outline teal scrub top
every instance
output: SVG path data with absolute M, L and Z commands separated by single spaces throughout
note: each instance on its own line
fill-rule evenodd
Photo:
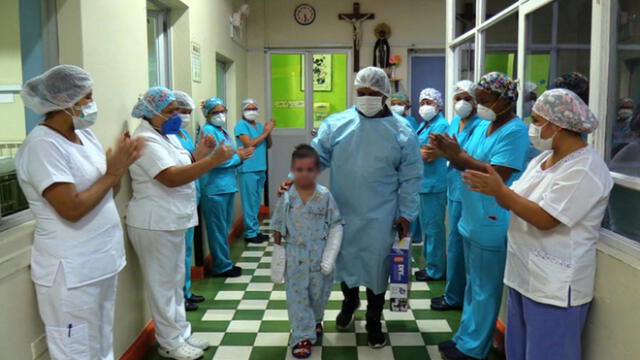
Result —
M 509 187 L 520 176 L 525 168 L 529 146 L 528 129 L 519 117 L 515 117 L 487 137 L 487 131 L 491 123 L 487 121 L 481 121 L 477 126 L 467 142 L 467 153 L 475 159 L 494 165 L 507 167 L 515 170 L 506 183 Z M 510 212 L 498 205 L 494 197 L 471 191 L 467 187 L 463 187 L 461 192 L 462 208 L 461 219 L 459 225 L 459 230 L 462 235 L 485 249 L 504 249 L 506 245 L 506 234 L 509 222 Z
M 189 133 L 184 129 L 179 129 L 180 133 L 184 135 L 184 139 L 180 136 L 176 135 L 177 137 L 184 149 L 188 151 L 193 155 L 196 147 L 194 142 Z M 200 195 L 200 179 L 195 180 L 196 194 L 196 198 L 199 199 Z
M 241 165 L 241 160 L 236 152 L 231 159 L 217 166 L 204 175 L 201 179 L 201 185 L 204 196 L 221 194 L 234 193 L 238 191 L 237 182 L 237 168 Z M 217 145 L 223 144 L 231 146 L 236 149 L 235 143 L 225 129 L 207 123 L 202 128 L 203 136 L 211 134 L 215 138 Z
M 457 114 L 453 119 L 449 127 L 448 132 L 450 136 L 456 136 L 458 142 L 465 151 L 469 152 L 468 145 L 468 141 L 478 125 L 482 122 L 486 121 L 475 115 L 471 117 L 463 129 L 459 132 L 461 118 Z M 461 201 L 460 194 L 462 188 L 467 186 L 461 182 L 461 172 L 449 163 L 447 174 L 448 197 L 450 201 Z
M 240 173 L 250 172 L 266 171 L 267 167 L 267 143 L 266 139 L 255 146 L 255 150 L 253 156 L 245 161 L 240 167 Z M 264 128 L 263 123 L 255 122 L 255 127 L 248 121 L 242 118 L 237 124 L 235 128 L 235 135 L 237 139 L 237 146 L 244 146 L 238 137 L 241 135 L 247 135 L 253 140 L 263 134 Z
M 431 162 L 423 162 L 423 175 L 420 193 L 430 193 L 443 192 L 447 190 L 447 160 L 444 158 L 439 158 Z M 429 135 L 432 133 L 446 133 L 449 128 L 449 124 L 441 111 L 435 118 L 428 122 L 423 121 L 417 131 L 418 138 L 420 147 L 429 143 Z
M 417 132 L 418 129 L 422 123 L 423 122 L 420 122 L 414 117 L 410 115 L 406 116 L 404 116 L 407 120 L 414 131 L 415 132 Z

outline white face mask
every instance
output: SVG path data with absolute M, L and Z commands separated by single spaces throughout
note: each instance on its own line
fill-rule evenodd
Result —
M 75 129 L 85 129 L 93 125 L 97 121 L 98 110 L 96 102 L 93 101 L 85 105 L 79 106 L 73 106 L 77 110 L 81 110 L 81 113 L 78 115 L 72 115 L 73 123 Z
M 390 110 L 395 113 L 401 115 L 403 115 L 405 111 L 405 107 L 406 106 L 397 104 L 398 105 L 392 105 L 390 106 Z
M 419 109 L 419 113 L 422 118 L 426 121 L 430 121 L 431 120 L 437 115 L 438 111 L 436 107 L 432 105 L 421 105 Z
M 259 116 L 259 112 L 256 110 L 246 110 L 243 112 L 243 116 L 246 120 L 253 121 L 257 120 Z
M 224 126 L 226 123 L 226 114 L 222 113 L 220 113 L 213 116 L 209 119 L 209 121 L 212 125 L 220 127 Z
M 471 113 L 473 109 L 473 105 L 467 101 L 465 100 L 460 100 L 455 103 L 454 108 L 455 112 L 462 118 L 466 118 Z
M 182 123 L 181 124 L 181 128 L 186 128 L 186 127 L 190 121 L 190 117 L 191 118 L 190 114 L 178 114 L 181 119 Z
M 478 116 L 488 121 L 495 121 L 496 117 L 496 113 L 491 109 L 483 105 L 479 104 L 478 103 L 477 110 Z
M 528 134 L 531 142 L 533 146 L 537 149 L 541 151 L 551 150 L 552 148 L 553 139 L 555 136 L 555 134 L 547 139 L 541 139 L 541 133 L 544 127 L 548 125 L 548 121 L 545 125 L 540 127 L 533 124 L 533 123 L 529 124 Z
M 618 116 L 621 118 L 625 119 L 631 117 L 633 114 L 633 110 L 624 108 L 618 110 Z
M 372 117 L 379 113 L 383 109 L 382 98 L 381 96 L 356 96 L 355 103 L 357 110 L 361 112 L 364 116 L 368 117 Z

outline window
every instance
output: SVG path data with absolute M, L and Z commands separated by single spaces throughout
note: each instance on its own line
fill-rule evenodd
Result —
M 148 56 L 149 86 L 162 86 L 171 88 L 170 43 L 170 38 L 168 20 L 168 8 L 162 4 L 155 1 L 149 1 L 147 4 L 147 34 Z
M 499 71 L 504 73 L 514 79 L 517 78 L 517 54 L 518 32 L 518 15 L 515 13 L 500 21 L 486 30 L 485 35 L 485 48 L 484 69 L 483 73 L 488 73 L 494 71 Z
M 465 80 L 469 80 L 474 81 L 475 77 L 475 71 L 474 73 L 475 63 L 475 38 L 472 37 L 471 39 L 463 43 L 455 49 L 457 57 L 457 74 L 456 81 Z
M 476 22 L 476 0 L 456 0 L 455 5 L 455 18 L 456 20 L 455 35 L 459 36 L 470 30 L 475 26 Z
M 490 19 L 498 13 L 517 2 L 517 0 L 486 0 L 486 10 L 485 19 Z
M 222 99 L 225 104 L 227 104 L 227 74 L 228 64 L 225 62 L 220 60 L 216 60 L 216 96 Z

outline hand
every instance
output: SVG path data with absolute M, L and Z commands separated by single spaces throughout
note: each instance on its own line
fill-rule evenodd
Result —
M 490 164 L 486 164 L 485 168 L 487 173 L 472 170 L 468 170 L 462 173 L 462 181 L 469 186 L 469 190 L 485 194 L 491 196 L 496 196 L 506 188 L 502 178 Z
M 320 265 L 321 269 L 321 273 L 326 276 L 330 275 L 333 271 L 334 267 L 335 264 L 331 262 L 328 260 L 322 260 Z
M 438 156 L 436 155 L 438 151 L 433 147 L 427 144 L 425 144 L 420 150 L 421 156 L 424 162 L 428 162 L 428 163 L 432 162 L 438 158 Z
M 293 184 L 293 180 L 291 179 L 286 179 L 288 180 L 284 180 L 281 184 L 278 191 L 278 196 L 282 196 L 284 193 L 290 189 L 292 184 Z
M 252 157 L 254 153 L 255 149 L 254 147 L 250 147 L 245 149 L 244 147 L 239 147 L 237 151 L 238 154 L 242 161 L 243 161 Z
M 436 149 L 440 153 L 446 158 L 451 159 L 459 156 L 462 150 L 454 134 L 453 138 L 447 134 L 432 133 L 429 137 L 429 145 Z
M 221 146 L 217 147 L 210 157 L 212 161 L 216 164 L 220 164 L 230 159 L 235 153 L 234 149 L 231 146 L 227 145 L 219 145 Z
M 147 140 L 143 137 L 130 138 L 129 134 L 124 134 L 119 139 L 114 150 L 109 148 L 106 153 L 106 159 L 107 167 L 105 175 L 114 177 L 116 183 L 120 181 L 121 176 L 127 171 L 128 167 L 142 155 L 142 151 Z
M 409 235 L 409 229 L 410 221 L 403 217 L 401 217 L 396 220 L 394 224 L 397 229 L 398 227 L 399 233 L 399 238 L 401 239 Z
M 264 126 L 264 131 L 270 133 L 276 125 L 274 120 L 273 119 L 271 120 L 266 122 Z
M 193 154 L 195 161 L 197 161 L 205 157 L 211 153 L 215 149 L 216 145 L 216 140 L 211 134 L 207 134 L 202 136 L 196 147 L 194 154 Z

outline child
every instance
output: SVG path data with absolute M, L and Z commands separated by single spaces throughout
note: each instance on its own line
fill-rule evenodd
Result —
M 320 165 L 318 153 L 309 145 L 298 145 L 292 155 L 291 171 L 294 177 L 294 184 L 281 198 L 271 220 L 275 243 L 279 245 L 285 239 L 286 265 L 285 278 L 289 318 L 292 329 L 290 344 L 292 348 L 292 355 L 297 358 L 308 358 L 311 354 L 311 345 L 323 334 L 322 321 L 325 307 L 329 297 L 333 278 L 332 274 L 342 238 L 342 220 L 335 201 L 327 188 L 316 183 Z

